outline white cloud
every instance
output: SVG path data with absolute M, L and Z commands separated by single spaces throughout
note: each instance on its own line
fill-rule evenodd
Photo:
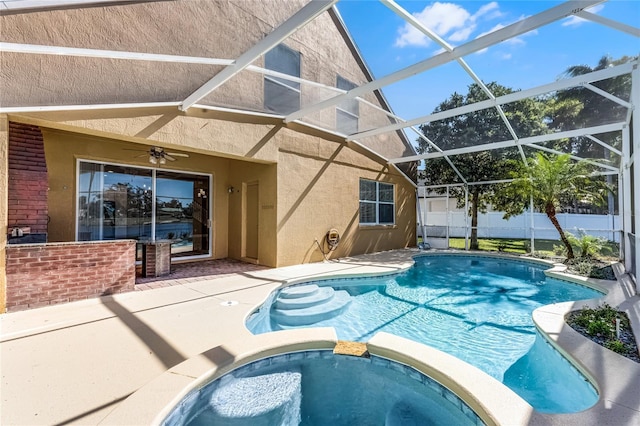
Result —
M 574 27 L 582 24 L 588 21 L 584 19 L 574 15 L 570 17 L 569 17 L 564 20 L 563 20 L 561 25 L 566 27 L 570 26 Z M 594 13 L 595 14 L 599 12 L 604 8 L 604 4 L 599 4 L 589 9 L 588 12 Z
M 448 39 L 449 40 L 453 42 L 459 42 L 467 40 L 475 28 L 475 26 L 469 26 L 460 30 L 456 31 L 449 36 Z
M 477 28 L 477 23 L 479 19 L 487 20 L 502 16 L 497 2 L 493 1 L 482 5 L 474 15 L 461 6 L 453 3 L 439 2 L 432 3 L 419 12 L 412 14 L 416 19 L 426 27 L 441 37 L 453 42 L 465 42 Z M 407 23 L 398 30 L 399 34 L 394 45 L 398 47 L 413 46 L 425 47 L 432 42 L 428 37 L 411 25 Z
M 414 14 L 415 18 L 426 27 L 433 31 L 438 35 L 442 37 L 446 36 L 449 32 L 464 29 L 471 16 L 468 11 L 460 6 L 450 3 L 444 3 L 436 2 L 426 7 L 420 12 Z M 408 23 L 406 23 L 399 31 L 399 35 L 394 44 L 399 47 L 412 46 L 427 46 L 431 42 L 424 34 Z
M 502 16 L 502 14 L 499 10 L 498 2 L 492 2 L 484 5 L 473 15 L 475 19 L 488 14 L 491 18 Z M 489 14 L 489 12 L 493 12 L 491 13 Z
M 502 43 L 514 46 L 522 46 L 526 44 L 525 40 L 522 38 L 539 34 L 537 30 L 533 30 L 521 35 L 506 40 Z M 502 24 L 497 24 L 489 30 L 478 35 L 476 38 L 479 38 L 483 36 L 491 33 L 506 27 L 508 25 Z M 488 48 L 479 50 L 475 54 L 482 54 L 487 52 Z M 521 16 L 518 21 L 524 20 L 527 16 Z

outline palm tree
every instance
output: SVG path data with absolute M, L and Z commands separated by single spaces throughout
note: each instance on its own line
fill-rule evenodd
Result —
M 526 200 L 532 195 L 534 207 L 544 211 L 559 234 L 562 242 L 566 248 L 568 260 L 574 258 L 573 249 L 556 216 L 557 210 L 563 202 L 573 198 L 595 202 L 601 202 L 605 199 L 608 189 L 603 179 L 591 175 L 589 165 L 585 161 L 573 162 L 568 154 L 548 156 L 538 152 L 535 157 L 529 160 L 529 167 L 519 167 L 512 174 L 515 180 L 506 186 L 501 197 L 502 200 L 511 200 L 510 207 L 505 208 L 505 218 L 521 213 L 527 204 Z

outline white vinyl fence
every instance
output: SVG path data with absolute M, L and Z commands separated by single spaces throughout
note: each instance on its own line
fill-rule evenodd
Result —
M 541 239 L 558 240 L 559 236 L 557 231 L 544 213 L 533 213 L 533 219 L 529 212 L 504 220 L 502 212 L 478 213 L 478 238 L 494 238 Z M 471 218 L 462 211 L 436 212 L 426 212 L 422 210 L 422 218 L 419 215 L 418 236 L 422 237 L 423 229 L 426 229 L 427 241 L 435 248 L 448 248 L 448 243 L 445 238 L 465 238 L 471 235 Z M 556 216 L 564 231 L 577 234 L 578 230 L 582 230 L 587 234 L 604 238 L 610 241 L 620 242 L 621 228 L 621 219 L 619 215 L 603 215 L 560 213 Z
M 508 220 L 503 219 L 503 212 L 489 212 L 484 214 L 478 214 L 478 237 L 483 238 L 511 238 L 530 239 L 532 234 L 531 216 L 528 212 L 518 216 L 513 217 Z M 576 234 L 578 228 L 584 230 L 587 234 L 604 238 L 611 241 L 619 242 L 619 235 L 621 224 L 619 215 L 596 215 L 561 213 L 556 216 L 563 230 Z M 467 229 L 471 227 L 471 218 L 466 216 L 464 212 L 422 212 L 426 219 L 424 223 L 432 232 L 427 231 L 427 237 L 446 237 L 446 228 L 449 227 L 449 237 L 465 237 Z M 545 213 L 533 213 L 533 231 L 536 239 L 559 239 L 558 234 Z M 419 228 L 419 236 L 422 236 L 422 232 Z

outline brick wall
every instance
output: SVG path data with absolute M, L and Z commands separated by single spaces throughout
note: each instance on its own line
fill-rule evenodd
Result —
M 131 240 L 11 245 L 6 246 L 7 262 L 6 266 L 7 292 L 6 308 L 8 312 L 85 299 L 134 290 L 135 280 L 135 241 Z
M 8 160 L 8 227 L 9 233 L 13 227 L 31 227 L 31 233 L 46 233 L 48 221 L 48 206 L 47 202 L 48 186 L 48 178 L 45 158 L 43 137 L 39 127 L 25 124 L 10 122 L 9 127 Z

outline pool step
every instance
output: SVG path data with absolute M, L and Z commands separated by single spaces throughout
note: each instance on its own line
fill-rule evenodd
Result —
M 298 425 L 301 420 L 302 376 L 299 371 L 286 371 L 282 372 L 242 378 L 228 377 L 226 382 L 221 382 L 220 386 L 212 392 L 207 409 L 201 413 L 196 424 L 271 426 L 272 425 Z
M 314 306 L 328 301 L 334 297 L 335 290 L 330 287 L 321 287 L 313 286 L 316 287 L 315 292 L 309 293 L 302 296 L 297 296 L 293 298 L 282 297 L 282 295 L 279 296 L 275 303 L 275 309 L 299 309 Z
M 307 297 L 316 293 L 317 293 L 320 287 L 314 284 L 307 285 L 300 285 L 288 287 L 281 290 L 278 296 L 278 299 L 293 299 Z
M 313 285 L 300 287 L 308 287 L 297 291 L 289 291 L 283 299 L 282 292 L 278 297 L 271 312 L 271 320 L 275 325 L 284 326 L 293 326 L 310 325 L 317 322 L 335 317 L 345 311 L 351 301 L 351 297 L 347 291 L 342 290 L 336 291 L 330 287 L 320 287 Z M 290 296 L 293 294 L 297 295 L 292 298 Z M 292 287 L 291 290 L 296 289 L 296 287 Z M 305 296 L 296 297 L 302 294 Z

